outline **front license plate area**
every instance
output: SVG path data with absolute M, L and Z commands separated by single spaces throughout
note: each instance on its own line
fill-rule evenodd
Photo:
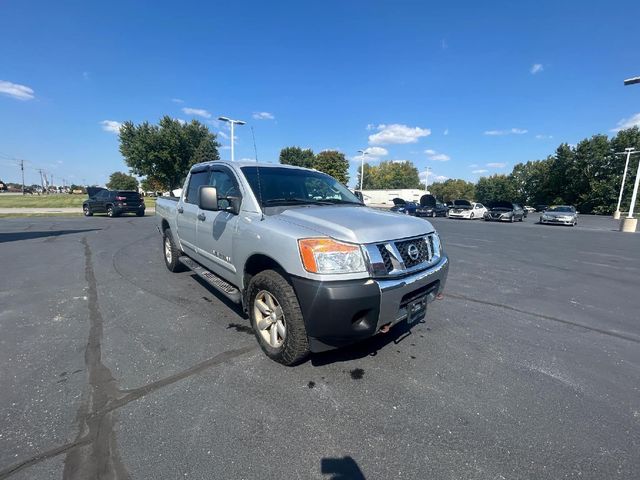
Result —
M 407 315 L 407 323 L 410 325 L 417 323 L 424 318 L 426 314 L 427 304 L 426 295 L 414 300 L 408 303 L 406 307 Z

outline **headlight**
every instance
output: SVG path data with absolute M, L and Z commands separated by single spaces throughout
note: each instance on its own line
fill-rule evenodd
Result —
M 552 217 L 549 215 L 544 214 L 541 218 L 545 219 L 546 220 L 550 220 Z
M 341 242 L 328 238 L 312 238 L 308 239 L 302 239 L 298 241 L 300 253 L 304 268 L 309 272 L 322 274 L 341 273 L 353 273 L 364 272 L 367 270 L 363 254 L 360 246 L 352 244 Z

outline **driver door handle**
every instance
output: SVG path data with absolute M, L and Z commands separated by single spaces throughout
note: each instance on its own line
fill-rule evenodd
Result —
M 177 210 L 178 213 L 183 213 L 184 211 L 183 207 L 178 207 Z
M 199 221 L 205 221 L 206 219 L 206 218 L 205 214 L 201 213 L 199 213 L 197 217 Z

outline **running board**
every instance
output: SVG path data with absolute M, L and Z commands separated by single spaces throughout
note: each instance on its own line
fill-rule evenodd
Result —
M 237 304 L 241 303 L 241 292 L 234 286 L 205 268 L 197 262 L 184 255 L 179 257 L 180 262 L 213 287 L 230 300 Z

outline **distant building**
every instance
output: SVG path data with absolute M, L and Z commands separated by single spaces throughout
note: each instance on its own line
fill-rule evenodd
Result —
M 407 201 L 419 202 L 421 195 L 429 194 L 429 190 L 413 189 L 389 189 L 387 190 L 364 190 L 362 191 L 364 203 L 368 205 L 370 204 L 379 205 L 386 205 L 393 206 L 393 198 L 401 198 Z

